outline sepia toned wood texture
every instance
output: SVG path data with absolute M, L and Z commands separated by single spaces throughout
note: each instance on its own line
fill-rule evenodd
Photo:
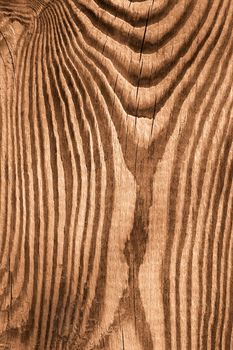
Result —
M 0 349 L 117 350 L 233 349 L 233 144 L 233 0 L 0 0 Z

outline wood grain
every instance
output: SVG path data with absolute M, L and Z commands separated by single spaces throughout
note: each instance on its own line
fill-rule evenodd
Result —
M 229 0 L 43 0 L 0 0 L 0 349 L 117 350 L 233 349 L 233 144 L 233 2 Z

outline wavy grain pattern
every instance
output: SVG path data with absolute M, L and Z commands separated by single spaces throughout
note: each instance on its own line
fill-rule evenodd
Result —
M 0 349 L 117 350 L 233 349 L 233 144 L 233 1 L 228 0 L 0 0 Z

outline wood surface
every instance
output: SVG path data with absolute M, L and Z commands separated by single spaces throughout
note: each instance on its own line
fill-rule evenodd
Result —
M 233 144 L 233 0 L 0 0 L 0 349 L 29 350 L 37 349 L 80 350 L 233 350 Z

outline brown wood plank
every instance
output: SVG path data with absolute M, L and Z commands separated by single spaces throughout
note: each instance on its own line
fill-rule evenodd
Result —
M 0 349 L 31 350 L 62 349 L 95 350 L 198 350 L 233 349 L 232 331 L 233 321 L 233 163 L 233 1 L 226 0 L 0 0 Z

